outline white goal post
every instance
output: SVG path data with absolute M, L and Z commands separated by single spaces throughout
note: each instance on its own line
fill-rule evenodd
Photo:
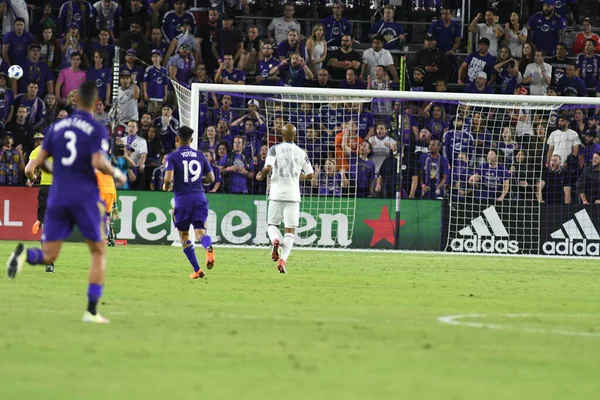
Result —
M 411 215 L 425 204 L 442 204 L 438 247 L 425 249 L 454 252 L 508 254 L 595 255 L 600 251 L 600 213 L 595 209 L 584 209 L 580 200 L 578 183 L 589 160 L 583 158 L 581 151 L 587 151 L 582 122 L 576 114 L 592 115 L 600 103 L 598 98 L 474 94 L 462 93 L 332 89 L 251 85 L 194 84 L 188 89 L 175 83 L 181 123 L 194 129 L 194 143 L 202 141 L 201 103 L 209 94 L 230 95 L 240 110 L 256 99 L 267 119 L 267 136 L 272 128 L 273 117 L 283 113 L 286 122 L 295 123 L 294 115 L 300 109 L 309 109 L 325 135 L 328 103 L 344 104 L 342 120 L 358 120 L 365 114 L 375 114 L 375 125 L 385 124 L 394 147 L 388 143 L 383 163 L 379 159 L 371 195 L 357 196 L 355 189 L 344 192 L 349 195 L 329 212 L 347 216 L 349 221 L 365 222 L 376 234 L 361 247 L 379 247 L 380 242 L 404 249 L 424 249 L 413 244 L 408 246 L 400 228 L 406 219 L 426 217 Z M 551 147 L 557 157 L 560 152 L 551 134 L 565 123 L 571 128 L 577 125 L 577 133 L 582 143 L 580 152 L 562 154 L 560 167 L 568 171 L 564 185 L 572 189 L 568 200 L 563 193 L 558 195 L 558 202 L 551 203 L 550 185 L 544 181 L 552 154 L 548 152 Z M 355 197 L 377 197 L 388 200 L 389 206 L 382 208 L 379 222 L 357 216 Z M 375 159 L 382 143 L 375 130 L 361 131 L 361 138 L 370 143 L 370 158 Z M 324 207 L 331 207 L 333 197 L 323 198 L 314 189 L 309 196 L 315 217 Z M 389 214 L 394 237 L 381 232 L 385 212 Z M 323 242 L 325 246 L 346 247 L 357 238 L 351 235 L 347 241 Z M 326 157 L 337 158 L 338 143 L 330 137 L 331 152 Z M 410 207 L 403 210 L 401 198 L 416 199 L 406 202 Z M 360 103 L 359 111 L 351 113 L 352 103 Z M 446 157 L 446 166 L 439 162 L 438 155 Z M 395 167 L 384 169 L 389 158 Z M 369 207 L 370 203 L 361 201 L 359 207 Z M 346 130 L 341 124 L 334 132 Z M 326 158 L 320 158 L 315 163 L 323 163 Z M 298 136 L 306 134 L 301 127 Z M 576 166 L 578 159 L 581 163 L 578 171 Z M 359 178 L 349 185 L 359 184 Z M 464 155 L 459 149 L 462 142 Z

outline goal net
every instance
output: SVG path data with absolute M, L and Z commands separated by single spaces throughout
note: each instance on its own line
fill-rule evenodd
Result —
M 218 197 L 218 201 L 231 209 L 231 219 L 217 221 L 211 234 L 223 243 L 267 245 L 266 218 L 268 182 L 257 182 L 252 176 L 262 168 L 268 147 L 278 143 L 282 125 L 289 122 L 297 128 L 297 141 L 318 168 L 313 182 L 302 182 L 303 204 L 298 244 L 306 246 L 393 248 L 473 253 L 520 254 L 594 255 L 600 245 L 600 213 L 582 204 L 582 178 L 599 146 L 593 116 L 596 100 L 591 98 L 487 95 L 379 90 L 359 90 L 203 84 L 192 84 L 191 89 L 176 86 L 181 122 L 194 128 L 200 148 L 214 153 L 215 165 L 241 164 L 250 173 L 240 177 L 222 175 L 220 192 L 245 195 L 251 198 L 252 210 L 237 212 L 248 197 Z M 246 233 L 243 240 L 232 240 L 233 231 Z M 230 155 L 236 152 L 243 154 L 243 158 Z

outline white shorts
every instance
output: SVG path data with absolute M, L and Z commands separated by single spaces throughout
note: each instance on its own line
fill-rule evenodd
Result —
M 268 206 L 268 224 L 271 225 L 279 226 L 283 220 L 285 228 L 295 228 L 299 226 L 299 218 L 300 202 L 286 202 L 274 201 L 270 200 Z

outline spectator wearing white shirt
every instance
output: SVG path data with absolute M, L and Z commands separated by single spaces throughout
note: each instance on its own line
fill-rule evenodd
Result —
M 294 29 L 300 32 L 301 30 L 301 24 L 293 18 L 295 11 L 295 7 L 294 3 L 286 3 L 283 10 L 284 15 L 283 17 L 275 18 L 271 21 L 267 28 L 267 37 L 268 41 L 275 41 L 276 44 L 287 40 L 288 34 L 289 31 Z
M 393 81 L 397 83 L 399 82 L 397 71 L 396 71 L 391 53 L 383 48 L 384 39 L 381 35 L 377 35 L 372 40 L 372 48 L 365 50 L 362 56 L 362 67 L 360 76 L 367 81 L 369 76 L 372 80 L 376 79 L 376 68 L 378 65 L 382 65 L 386 66 Z
M 528 32 L 526 27 L 521 22 L 520 17 L 517 12 L 512 12 L 510 16 L 510 22 L 507 22 L 504 31 L 504 40 L 507 44 L 511 52 L 513 57 L 521 58 L 523 45 L 527 40 L 528 36 Z
M 493 10 L 487 10 L 485 14 L 485 23 L 478 23 L 483 17 L 482 13 L 478 13 L 469 26 L 468 31 L 474 33 L 478 33 L 480 38 L 487 38 L 490 42 L 489 53 L 496 58 L 498 50 L 498 39 L 504 35 L 504 30 L 498 23 L 498 17 Z
M 549 164 L 553 155 L 557 155 L 561 157 L 561 160 L 566 163 L 567 157 L 572 154 L 577 157 L 581 143 L 579 136 L 574 130 L 568 128 L 569 124 L 569 117 L 562 115 L 558 117 L 557 126 L 559 128 L 551 133 L 547 141 L 548 146 L 547 159 L 547 164 Z
M 543 50 L 536 50 L 534 57 L 534 63 L 528 64 L 523 75 L 523 79 L 522 83 L 526 85 L 530 84 L 530 95 L 547 95 L 547 89 L 552 77 L 552 66 L 549 64 L 544 62 L 544 57 L 545 55 Z

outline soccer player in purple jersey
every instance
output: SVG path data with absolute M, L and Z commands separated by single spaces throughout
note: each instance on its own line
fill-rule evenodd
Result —
M 110 322 L 97 312 L 97 304 L 102 294 L 105 272 L 105 204 L 100 200 L 95 168 L 114 177 L 119 185 L 125 183 L 125 177 L 120 171 L 113 168 L 105 156 L 109 148 L 107 129 L 94 120 L 93 112 L 98 94 L 95 82 L 86 81 L 79 87 L 77 109 L 71 115 L 50 127 L 39 154 L 35 161 L 28 164 L 25 173 L 29 174 L 39 167 L 43 170 L 53 173 L 54 180 L 49 192 L 42 239 L 42 248 L 26 248 L 20 242 L 7 261 L 7 277 L 14 279 L 26 260 L 31 265 L 51 265 L 58 257 L 63 241 L 71 234 L 74 225 L 77 225 L 89 248 L 91 255 L 88 292 L 88 307 L 82 318 L 83 322 L 104 323 Z M 48 157 L 53 157 L 53 164 L 48 162 Z
M 195 271 L 189 275 L 191 279 L 204 278 L 205 272 L 199 267 L 194 248 L 194 243 L 189 237 L 189 226 L 193 225 L 195 232 L 196 238 L 206 250 L 206 268 L 211 269 L 215 263 L 215 257 L 211 238 L 206 233 L 205 225 L 208 215 L 208 204 L 203 187 L 203 183 L 211 183 L 215 181 L 215 176 L 210 165 L 202 153 L 190 147 L 194 130 L 183 125 L 178 131 L 176 139 L 177 150 L 167 155 L 164 178 L 163 191 L 169 191 L 172 187 L 174 194 L 173 222 L 179 233 L 184 253 Z

